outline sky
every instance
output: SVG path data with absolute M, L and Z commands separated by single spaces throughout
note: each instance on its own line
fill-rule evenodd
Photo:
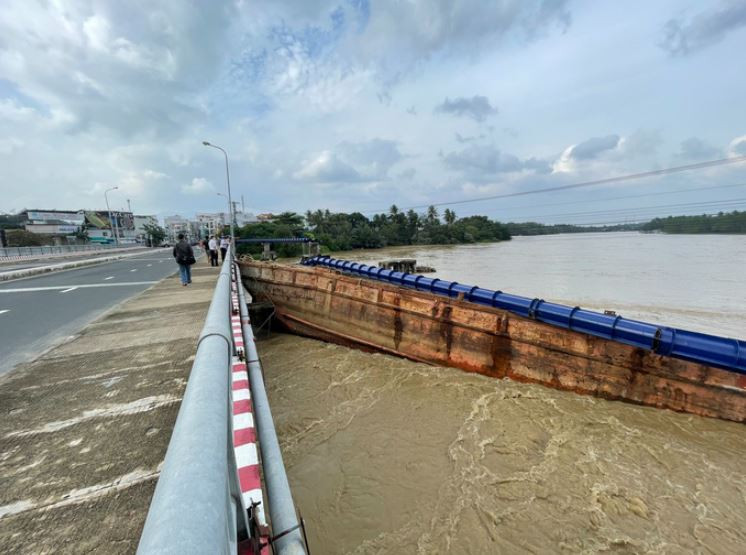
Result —
M 253 213 L 325 209 L 372 214 L 395 204 L 403 209 L 452 202 L 457 215 L 484 214 L 503 221 L 611 223 L 668 214 L 707 213 L 746 207 L 746 163 L 539 194 L 506 195 L 746 154 L 746 3 L 742 0 L 674 0 L 611 2 L 548 0 L 370 1 L 366 0 L 226 1 L 4 0 L 0 24 L 0 212 L 25 209 L 103 209 L 106 188 L 113 209 L 125 208 L 128 198 L 135 213 L 165 215 L 225 210 L 226 175 L 222 152 L 202 145 L 205 140 L 225 148 L 229 157 L 233 197 Z

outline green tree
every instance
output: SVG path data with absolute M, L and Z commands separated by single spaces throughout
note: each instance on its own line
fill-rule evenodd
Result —
M 449 209 L 446 209 L 444 213 L 444 218 L 447 225 L 453 225 L 456 220 L 456 213 Z
M 155 246 L 160 245 L 166 236 L 166 231 L 161 227 L 155 224 L 146 224 L 142 227 L 148 238 L 148 242 L 150 246 Z

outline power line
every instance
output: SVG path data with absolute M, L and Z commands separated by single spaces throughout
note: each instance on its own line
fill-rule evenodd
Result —
M 589 222 L 566 224 L 580 227 L 587 226 L 606 226 L 615 225 L 648 223 L 651 220 L 648 218 L 637 218 L 633 219 L 621 220 L 613 221 Z M 671 217 L 685 217 L 690 216 L 694 217 L 703 216 L 709 217 L 718 215 L 718 213 L 711 213 L 707 214 L 685 214 L 669 215 L 657 218 L 658 219 L 665 219 Z M 694 226 L 696 222 L 692 222 L 684 224 L 690 226 Z M 552 226 L 556 224 L 548 224 Z
M 511 207 L 504 207 L 488 213 L 493 214 L 499 211 L 512 210 L 518 208 L 535 208 L 553 206 L 599 203 L 614 200 L 618 200 L 638 198 L 643 198 L 653 196 L 660 196 L 690 192 L 696 192 L 708 190 L 733 188 L 736 187 L 746 187 L 746 183 L 740 183 L 738 184 L 722 185 L 707 187 L 698 187 L 682 189 L 677 190 L 652 193 L 646 193 L 613 197 L 608 197 L 600 199 L 586 199 L 571 201 L 567 201 L 556 203 L 533 204 L 529 205 L 522 205 Z
M 655 176 L 666 175 L 688 171 L 732 164 L 746 161 L 746 155 L 702 162 L 625 175 L 553 187 L 524 191 L 460 200 L 405 207 L 399 210 L 410 210 L 442 206 L 450 206 L 506 198 L 566 190 L 596 185 L 635 180 Z M 365 214 L 384 213 L 389 209 L 365 212 Z
M 635 207 L 594 211 L 589 211 L 568 213 L 548 214 L 537 216 L 542 218 L 570 216 L 596 215 L 607 214 L 616 214 L 628 212 L 634 213 L 654 211 L 662 209 L 685 207 L 698 208 L 713 208 L 719 206 L 727 207 L 732 206 L 739 206 L 746 202 L 746 198 L 738 198 L 736 199 L 725 199 L 717 201 L 694 202 L 690 203 L 682 203 L 641 207 Z

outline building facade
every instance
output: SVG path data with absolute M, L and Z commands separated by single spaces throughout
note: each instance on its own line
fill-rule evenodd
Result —
M 134 222 L 135 236 L 138 243 L 147 243 L 148 239 L 147 231 L 145 230 L 146 226 L 158 226 L 159 224 L 157 217 L 150 215 L 134 215 Z
M 79 232 L 83 227 L 85 223 L 85 218 L 83 213 L 79 211 L 37 210 L 26 210 L 20 214 L 25 221 L 24 226 L 27 231 L 38 234 L 60 236 L 72 236 Z
M 134 217 L 131 212 L 119 211 L 85 211 L 85 215 L 86 229 L 89 240 L 96 243 L 106 243 L 133 244 L 137 242 L 134 221 Z
M 174 216 L 169 216 L 164 219 L 164 223 L 168 242 L 175 243 L 178 239 L 178 234 L 184 234 L 187 239 L 192 240 L 192 231 L 190 223 L 187 219 L 179 215 L 172 215 Z

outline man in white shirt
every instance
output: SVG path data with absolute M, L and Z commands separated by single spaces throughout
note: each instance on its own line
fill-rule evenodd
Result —
M 211 236 L 208 243 L 209 253 L 210 260 L 211 266 L 218 266 L 218 252 L 217 254 L 218 245 L 217 241 L 214 236 Z
M 230 239 L 227 237 L 223 237 L 220 242 L 221 263 L 222 263 L 225 259 L 227 251 L 230 245 Z

